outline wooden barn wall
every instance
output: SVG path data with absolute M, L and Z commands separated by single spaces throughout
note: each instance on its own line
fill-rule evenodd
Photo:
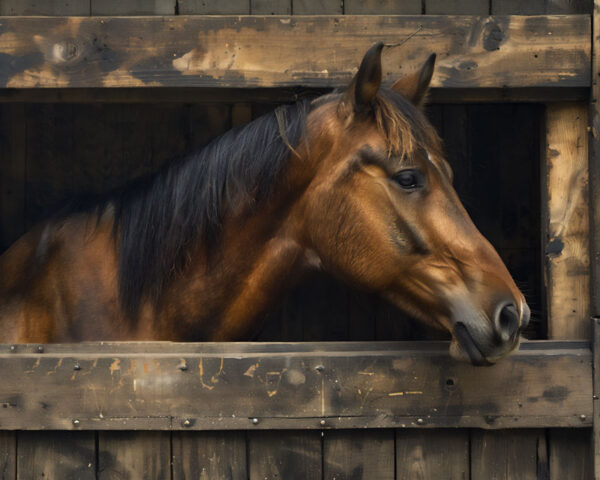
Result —
M 495 431 L 390 429 L 357 431 L 121 432 L 0 432 L 0 479 L 59 478 L 172 478 L 275 479 L 284 478 L 333 479 L 367 478 L 390 479 L 591 479 L 590 430 L 540 429 Z M 17 103 L 0 105 L 0 252 L 56 204 L 76 193 L 105 191 L 159 167 L 166 159 L 202 144 L 233 125 L 242 124 L 273 106 L 263 104 L 149 104 L 91 104 Z M 505 105 L 432 105 L 427 112 L 446 142 L 448 155 L 456 173 L 455 186 L 478 227 L 494 244 L 527 295 L 535 315 L 529 337 L 542 338 L 546 335 L 544 294 L 541 279 L 540 160 L 544 106 L 531 104 Z M 591 13 L 592 0 L 325 0 L 48 0 L 0 0 L 0 15 L 305 14 L 534 14 Z M 412 322 L 399 321 L 399 313 L 376 298 L 348 290 L 319 275 L 294 290 L 273 313 L 260 338 L 266 340 L 333 340 L 418 338 L 428 333 Z

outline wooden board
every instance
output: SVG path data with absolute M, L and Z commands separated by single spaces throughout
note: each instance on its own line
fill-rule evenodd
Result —
M 177 0 L 91 0 L 91 15 L 97 16 L 112 15 L 171 15 L 176 14 L 176 4 Z
M 291 0 L 250 0 L 250 13 L 253 15 L 290 15 L 292 12 L 292 4 Z
M 580 429 L 576 430 L 568 429 L 551 429 L 549 435 L 550 480 L 588 480 L 593 478 L 593 470 L 591 442 L 591 433 L 590 429 Z
M 538 444 L 546 441 L 544 430 L 509 430 L 489 432 L 478 430 L 473 430 L 471 436 L 471 480 L 500 480 L 504 479 L 519 480 L 538 480 Z
M 488 15 L 490 12 L 490 0 L 455 0 L 451 2 L 444 0 L 425 0 L 425 14 L 439 14 L 462 15 Z
M 471 478 L 469 474 L 470 469 L 469 434 L 468 430 L 437 430 L 421 431 L 397 430 L 396 439 L 396 480 L 423 480 L 427 479 L 466 480 Z
M 209 15 L 220 15 L 237 14 L 244 15 L 250 13 L 250 0 L 178 0 L 179 14 L 184 15 L 196 14 Z
M 600 80 L 600 1 L 594 0 L 593 29 L 592 85 L 590 99 L 590 123 L 591 123 L 589 170 L 590 196 L 590 250 L 591 290 L 591 315 L 600 317 Z
M 171 460 L 170 445 L 170 432 L 99 432 L 98 447 L 98 480 L 115 480 L 126 479 L 130 480 L 159 479 L 165 479 L 170 477 L 170 464 Z
M 249 480 L 278 480 L 291 479 L 322 480 L 322 461 L 321 438 L 320 431 L 286 431 L 284 432 L 248 432 L 248 465 L 249 469 L 248 476 Z
M 172 464 L 173 480 L 196 479 L 247 480 L 246 432 L 174 432 L 172 443 Z
M 588 180 L 588 140 L 587 136 L 588 116 L 587 105 L 583 103 L 554 103 L 548 105 L 546 111 L 546 150 L 544 176 L 542 180 L 545 189 L 544 196 L 547 200 L 544 212 L 546 293 L 548 305 L 548 333 L 550 338 L 561 339 L 585 339 L 590 337 L 591 329 L 589 320 L 589 225 Z
M 439 58 L 432 86 L 453 88 L 584 87 L 590 84 L 590 20 L 588 16 L 513 17 L 349 15 L 340 17 L 326 16 L 279 17 L 275 16 L 223 16 L 48 18 L 4 17 L 0 21 L 0 86 L 17 88 L 30 87 L 101 87 L 180 86 L 225 87 L 338 86 L 347 84 L 366 50 L 377 41 L 398 42 L 422 27 L 411 40 L 400 48 L 386 50 L 384 54 L 384 79 L 387 83 L 419 67 L 431 52 L 436 52 Z
M 91 0 L 2 0 L 0 3 L 0 15 L 5 16 L 39 15 L 85 16 L 90 15 L 90 6 Z
M 17 436 L 17 480 L 30 480 L 36 478 L 75 480 L 92 480 L 96 478 L 95 432 L 19 432 Z
M 302 15 L 343 14 L 343 1 L 339 0 L 293 0 L 293 15 Z
M 0 431 L 0 480 L 14 480 L 16 476 L 16 432 L 12 432 Z
M 491 14 L 508 14 L 529 15 L 554 14 L 590 13 L 592 9 L 592 0 L 529 0 L 525 1 L 519 0 L 491 0 Z
M 141 429 L 170 430 L 203 429 L 207 430 L 254 429 L 393 427 L 430 428 L 439 426 L 497 428 L 591 425 L 592 406 L 591 353 L 584 343 L 526 342 L 518 353 L 489 368 L 475 367 L 450 360 L 445 343 L 409 342 L 285 344 L 158 344 L 109 344 L 47 345 L 47 353 L 23 353 L 34 346 L 19 346 L 13 354 L 5 344 L 0 355 L 0 405 L 0 428 L 5 429 Z
M 404 0 L 400 1 L 396 0 L 344 0 L 344 13 L 348 15 L 351 14 L 384 14 L 389 15 L 393 14 L 412 15 L 417 15 L 422 13 L 422 5 L 421 0 Z
M 394 470 L 395 462 L 395 433 L 393 429 L 383 429 L 381 430 L 350 430 L 324 431 L 323 467 L 325 480 L 349 480 L 370 478 L 380 480 L 395 480 Z

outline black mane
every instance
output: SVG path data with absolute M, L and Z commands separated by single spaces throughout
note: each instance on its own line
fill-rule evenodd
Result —
M 214 246 L 219 235 L 223 218 L 230 208 L 242 205 L 247 207 L 256 204 L 269 196 L 292 154 L 290 148 L 296 146 L 302 134 L 310 103 L 303 101 L 290 106 L 282 107 L 253 121 L 246 126 L 228 131 L 200 150 L 170 163 L 167 167 L 152 176 L 138 181 L 110 199 L 106 204 L 114 206 L 119 263 L 118 274 L 120 303 L 125 312 L 133 318 L 137 316 L 142 296 L 158 302 L 164 287 L 174 275 L 185 266 L 189 249 L 201 242 L 208 248 Z

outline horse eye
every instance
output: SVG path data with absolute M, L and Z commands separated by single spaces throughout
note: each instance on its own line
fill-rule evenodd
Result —
M 423 177 L 422 173 L 417 170 L 412 169 L 408 169 L 399 172 L 394 175 L 393 179 L 400 187 L 404 189 L 411 190 L 419 188 L 423 186 Z

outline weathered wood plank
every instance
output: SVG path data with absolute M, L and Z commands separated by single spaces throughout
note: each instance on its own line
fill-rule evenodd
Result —
M 0 51 L 6 58 L 0 65 L 0 87 L 128 87 L 137 86 L 270 87 L 296 85 L 313 86 L 338 86 L 348 83 L 365 50 L 376 41 L 396 42 L 423 27 L 412 40 L 399 49 L 391 49 L 385 53 L 385 80 L 390 81 L 417 68 L 430 52 L 436 52 L 439 59 L 432 85 L 436 87 L 468 88 L 473 87 L 499 88 L 520 87 L 585 87 L 590 83 L 590 20 L 588 16 L 539 17 L 405 16 L 323 16 L 275 17 L 271 16 L 213 17 L 96 17 L 79 19 L 6 17 L 0 20 Z M 274 56 L 272 47 L 275 43 L 278 47 Z
M 593 360 L 594 364 L 593 373 L 593 394 L 594 392 L 593 413 L 592 452 L 593 471 L 595 479 L 600 479 L 600 317 L 593 317 Z
M 414 431 L 399 429 L 396 434 L 396 480 L 420 480 L 431 479 L 462 480 L 470 479 L 469 473 L 470 469 L 469 462 L 469 430 L 440 430 Z
M 17 480 L 30 480 L 36 478 L 75 480 L 91 480 L 96 478 L 95 433 L 91 432 L 18 432 Z
M 549 437 L 550 480 L 588 480 L 593 478 L 593 467 L 591 446 L 592 435 L 590 429 L 550 429 Z
M 290 15 L 292 12 L 292 4 L 291 0 L 250 0 L 250 13 L 253 15 Z
M 346 480 L 363 479 L 394 480 L 395 452 L 395 442 L 394 437 L 395 433 L 393 429 L 383 429 L 381 430 L 348 430 L 328 431 L 324 432 L 324 442 L 323 463 L 325 480 Z
M 58 15 L 67 16 L 86 16 L 90 15 L 90 4 L 91 0 L 2 0 L 0 3 L 0 15 L 5 16 L 40 15 L 45 15 L 54 16 Z
M 16 450 L 16 432 L 0 431 L 0 480 L 14 480 L 16 477 L 16 459 L 17 455 Z
M 505 479 L 518 480 L 539 480 L 538 473 L 538 446 L 540 442 L 546 442 L 544 430 L 508 430 L 489 432 L 474 429 L 471 433 L 471 480 L 501 480 Z
M 306 15 L 339 14 L 343 13 L 343 0 L 293 0 L 293 15 Z
M 179 15 L 192 15 L 196 14 L 209 15 L 227 15 L 234 14 L 245 15 L 250 13 L 250 0 L 178 0 L 179 10 Z
M 206 88 L 184 87 L 124 87 L 115 89 L 99 88 L 64 89 L 60 88 L 0 89 L 0 103 L 38 103 L 42 102 L 61 103 L 147 103 L 150 97 L 153 103 L 198 103 L 211 104 L 234 103 L 251 103 L 254 105 L 293 102 L 300 98 L 313 97 L 330 92 L 330 88 L 309 88 L 299 87 L 277 88 Z M 459 104 L 468 103 L 522 103 L 562 101 L 588 101 L 588 89 L 583 87 L 547 88 L 513 88 L 509 89 L 493 88 L 452 89 L 436 88 L 432 89 L 429 98 L 429 103 Z
M 353 350 L 353 344 L 341 344 L 342 352 L 320 344 L 312 345 L 312 351 L 283 353 L 278 346 L 262 345 L 263 353 L 247 353 L 237 344 L 211 348 L 211 344 L 194 344 L 197 354 L 173 344 L 161 353 L 152 353 L 152 344 L 145 344 L 146 353 L 122 353 L 109 349 L 76 353 L 52 353 L 52 346 L 43 354 L 19 353 L 30 347 L 17 347 L 16 352 L 0 354 L 0 402 L 7 408 L 0 408 L 0 425 L 5 429 L 209 429 L 213 430 L 240 429 L 322 428 L 321 420 L 331 428 L 384 427 L 405 426 L 416 428 L 441 426 L 494 428 L 591 425 L 592 409 L 591 353 L 588 348 L 567 348 L 578 344 L 548 342 L 555 348 L 547 350 L 525 349 L 491 367 L 483 369 L 450 360 L 445 343 L 403 349 L 403 343 L 391 343 L 391 349 Z
M 125 432 L 99 432 L 98 447 L 98 480 L 117 480 L 124 479 L 133 480 L 156 479 L 170 479 L 170 432 L 133 432 L 127 431 Z
M 589 171 L 590 199 L 590 259 L 591 281 L 591 315 L 600 317 L 600 0 L 594 0 L 593 21 L 593 28 L 592 85 L 590 99 L 590 121 L 591 125 Z
M 425 13 L 430 14 L 468 15 L 488 15 L 490 12 L 490 4 L 489 0 L 454 0 L 450 2 L 446 0 L 425 0 Z
M 549 14 L 579 14 L 590 13 L 592 9 L 592 4 L 591 0 L 529 0 L 525 1 L 519 0 L 491 0 L 491 14 L 498 14 L 534 15 Z
M 172 15 L 176 13 L 176 0 L 91 0 L 91 15 L 97 16 L 120 15 Z
M 546 111 L 546 151 L 543 184 L 545 189 L 544 196 L 547 200 L 545 207 L 545 256 L 546 290 L 548 314 L 548 333 L 550 338 L 563 339 L 585 339 L 590 337 L 589 306 L 589 220 L 588 193 L 588 140 L 587 136 L 588 116 L 587 106 L 583 103 L 554 103 L 548 105 Z
M 387 14 L 417 15 L 422 13 L 422 5 L 421 0 L 344 0 L 344 10 L 345 14 L 368 14 L 372 15 L 376 14 L 380 15 Z
M 246 432 L 173 432 L 173 451 L 172 456 L 173 480 L 198 479 L 247 480 L 246 437 Z
M 272 480 L 295 479 L 318 480 L 322 479 L 322 453 L 320 431 L 287 431 L 285 432 L 248 432 L 248 450 L 249 480 Z

